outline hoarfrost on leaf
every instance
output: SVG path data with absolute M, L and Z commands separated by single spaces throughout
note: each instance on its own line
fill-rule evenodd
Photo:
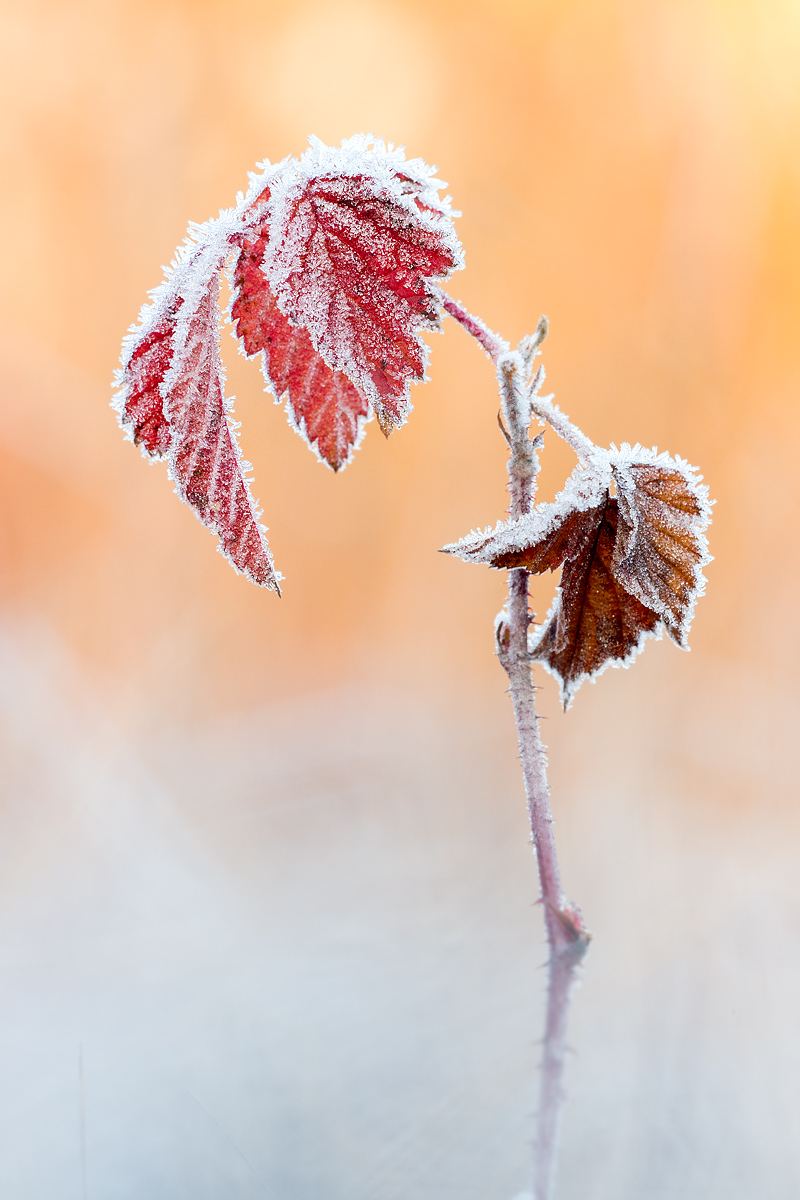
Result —
M 231 316 L 246 355 L 260 354 L 268 386 L 285 405 L 288 419 L 322 461 L 337 471 L 348 463 L 374 410 L 385 434 L 402 424 L 410 410 L 409 383 L 424 379 L 427 353 L 420 331 L 439 328 L 444 299 L 435 283 L 463 265 L 448 197 L 442 198 L 434 169 L 369 135 L 357 135 L 333 149 L 314 139 L 300 161 L 264 162 L 235 206 L 204 225 L 190 224 L 188 238 L 123 343 L 114 404 L 123 430 L 151 459 L 167 458 L 177 491 L 204 524 L 219 535 L 222 553 L 254 582 L 278 590 L 279 575 L 275 572 L 229 416 L 218 344 L 220 274 L 233 259 Z
M 710 561 L 704 532 L 711 518 L 707 490 L 692 467 L 679 459 L 628 445 L 608 451 L 594 450 L 588 467 L 577 467 L 554 502 L 537 506 L 527 516 L 496 525 L 495 530 L 474 534 L 443 549 L 459 557 L 506 570 L 522 568 L 533 574 L 562 568 L 560 587 L 543 626 L 536 635 L 530 652 L 558 679 L 565 708 L 584 679 L 593 679 L 609 666 L 628 666 L 649 636 L 659 638 L 664 630 L 684 649 L 697 597 L 704 591 L 703 567 Z
M 410 411 L 410 383 L 424 380 L 428 353 L 420 330 L 440 328 L 443 301 L 433 281 L 446 278 L 464 264 L 448 202 L 440 199 L 432 170 L 418 160 L 406 161 L 402 153 L 363 136 L 344 143 L 338 151 L 315 141 L 298 163 L 290 163 L 274 182 L 270 210 L 270 234 L 262 268 L 281 310 L 292 324 L 306 327 L 314 347 L 333 371 L 341 370 L 373 406 L 385 434 L 402 425 Z
M 217 274 L 198 302 L 186 327 L 182 349 L 165 383 L 165 411 L 173 431 L 169 455 L 169 470 L 179 496 L 193 508 L 200 521 L 219 535 L 220 549 L 237 570 L 259 585 L 279 591 L 279 583 L 259 520 L 260 514 L 253 499 L 246 476 L 251 466 L 241 458 L 224 396 L 224 380 L 218 345 L 218 306 L 219 278 Z
M 611 568 L 618 525 L 617 499 L 607 496 L 597 508 L 572 513 L 549 539 L 551 546 L 549 554 L 539 556 L 539 571 L 563 564 L 560 586 L 548 617 L 532 648 L 532 653 L 559 682 L 563 705 L 568 708 L 581 682 L 595 677 L 607 667 L 628 665 L 640 650 L 646 637 L 661 635 L 658 616 L 622 587 Z
M 279 308 L 261 268 L 267 237 L 266 232 L 260 231 L 257 236 L 244 237 L 233 275 L 235 297 L 230 315 L 236 326 L 236 333 L 247 355 L 261 354 L 263 375 L 277 402 L 286 399 L 286 410 L 292 425 L 326 464 L 337 472 L 349 462 L 363 435 L 365 424 L 371 414 L 367 400 L 342 371 L 333 371 L 316 351 L 305 328 L 292 325 Z
M 219 298 L 220 271 L 240 230 L 239 213 L 233 210 L 202 227 L 195 227 L 164 282 L 152 294 L 152 302 L 142 310 L 139 326 L 131 331 L 123 345 L 122 365 L 116 376 L 118 391 L 114 402 L 123 429 L 151 458 L 168 458 L 170 475 L 175 481 L 177 494 L 190 505 L 203 524 L 219 536 L 221 550 L 237 570 L 259 585 L 279 591 L 279 582 L 246 476 L 249 466 L 241 457 L 229 417 L 229 406 L 224 397 L 224 376 L 219 355 Z
M 567 515 L 596 507 L 610 486 L 611 466 L 602 461 L 596 470 L 587 470 L 579 465 L 573 470 L 563 490 L 553 502 L 539 504 L 529 514 L 518 519 L 498 523 L 493 530 L 471 534 L 443 548 L 443 552 L 450 553 L 466 561 L 482 563 L 501 569 L 508 569 L 526 564 L 512 559 L 517 555 L 546 540 L 559 529 Z M 508 555 L 508 568 L 503 560 Z M 544 566 L 542 571 L 556 568 Z
M 697 598 L 703 593 L 705 585 L 702 569 L 710 561 L 704 531 L 710 522 L 711 512 L 707 489 L 694 469 L 685 461 L 642 448 L 623 445 L 619 452 L 612 448 L 611 458 L 619 505 L 619 531 L 614 554 L 614 573 L 629 592 L 658 614 L 671 638 L 684 649 Z

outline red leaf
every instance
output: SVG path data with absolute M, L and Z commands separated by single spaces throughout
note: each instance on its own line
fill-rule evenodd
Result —
M 346 465 L 360 441 L 369 412 L 368 402 L 341 371 L 332 371 L 314 348 L 305 328 L 292 326 L 278 307 L 261 268 L 267 239 L 266 230 L 244 239 L 234 273 L 235 300 L 230 311 L 237 333 L 249 357 L 261 352 L 263 374 L 277 401 L 287 396 L 286 410 L 292 424 L 324 462 L 337 471 Z
M 228 258 L 237 253 L 231 314 L 247 355 L 261 353 L 266 380 L 278 399 L 285 396 L 288 418 L 323 460 L 337 471 L 350 460 L 373 406 L 386 433 L 406 419 L 410 381 L 423 378 L 427 351 L 420 338 L 421 328 L 438 328 L 443 302 L 433 283 L 462 263 L 447 201 L 442 200 L 431 169 L 368 137 L 359 136 L 332 150 L 315 141 L 301 160 L 266 166 L 234 208 L 191 232 L 190 240 L 124 344 L 115 403 L 123 429 L 152 457 L 168 457 L 177 492 L 220 537 L 221 549 L 236 567 L 256 583 L 278 590 L 278 581 L 244 472 L 225 399 L 217 336 L 219 276 Z
M 165 457 L 169 449 L 170 437 L 169 425 L 164 415 L 161 387 L 173 360 L 176 316 L 182 302 L 181 296 L 172 295 L 166 305 L 154 315 L 155 319 L 147 332 L 137 330 L 137 335 L 128 345 L 129 354 L 123 354 L 123 366 L 118 378 L 120 389 L 116 404 L 121 426 L 147 456 L 157 459 Z
M 226 214 L 197 232 L 141 314 L 139 327 L 131 331 L 124 344 L 115 405 L 123 428 L 153 457 L 168 456 L 170 476 L 175 480 L 177 493 L 190 504 L 201 521 L 220 536 L 220 548 L 234 566 L 256 583 L 279 591 L 277 576 L 245 475 L 248 465 L 242 460 L 228 416 L 218 342 L 220 270 L 241 234 L 238 215 Z
M 306 327 L 313 345 L 331 369 L 343 371 L 374 407 L 384 434 L 403 424 L 410 409 L 409 384 L 424 379 L 427 353 L 419 330 L 440 328 L 441 302 L 430 280 L 447 277 L 462 261 L 448 211 L 433 186 L 428 169 L 379 148 L 368 150 L 366 139 L 354 139 L 335 152 L 316 143 L 274 191 L 271 234 L 263 266 L 279 305 L 292 324 Z
M 200 521 L 220 537 L 220 550 L 238 570 L 257 584 L 279 591 L 278 577 L 258 519 L 259 515 L 244 473 L 250 468 L 242 459 L 227 415 L 218 342 L 218 321 L 219 273 L 215 273 L 206 285 L 185 322 L 181 342 L 176 351 L 175 362 L 165 384 L 165 410 L 172 432 L 169 456 L 170 475 L 176 482 L 176 491 L 194 510 Z

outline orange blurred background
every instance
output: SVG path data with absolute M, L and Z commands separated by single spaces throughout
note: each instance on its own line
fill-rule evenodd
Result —
M 121 339 L 186 229 L 231 204 L 258 160 L 302 153 L 309 132 L 330 143 L 367 129 L 438 165 L 456 204 L 468 265 L 449 290 L 513 343 L 549 315 L 544 361 L 556 399 L 595 441 L 655 444 L 699 466 L 716 500 L 707 596 L 698 603 L 690 656 L 651 642 L 632 672 L 609 672 L 562 716 L 551 679 L 541 681 L 566 882 L 596 935 L 577 1008 L 560 1195 L 626 1198 L 796 1196 L 800 988 L 797 789 L 790 752 L 798 714 L 797 534 L 800 361 L 800 7 L 791 0 L 474 0 L 459 3 L 125 0 L 5 3 L 0 8 L 4 253 L 0 430 L 5 881 L 0 889 L 8 957 L 5 1122 L 15 1148 L 5 1168 L 8 1198 L 244 1196 L 509 1200 L 525 1186 L 541 952 L 511 714 L 490 634 L 505 580 L 436 553 L 438 547 L 505 514 L 505 469 L 491 366 L 453 321 L 432 338 L 431 383 L 414 389 L 411 421 L 387 443 L 373 423 L 353 464 L 339 477 L 320 466 L 262 391 L 261 373 L 224 337 L 228 380 L 284 589 L 281 600 L 236 576 L 165 477 L 123 440 L 108 405 Z M 151 1082 L 101 1101 L 127 1034 L 109 1032 L 135 985 L 142 1055 L 163 1064 L 188 1007 L 201 1005 L 165 1091 L 193 1072 L 206 1080 L 202 1108 L 228 1150 L 181 1192 L 209 1138 L 188 1125 L 182 1099 L 153 1115 Z M 271 1080 L 255 982 L 248 992 L 242 964 L 285 952 L 285 1001 L 269 1030 L 287 1053 L 281 1081 L 304 1079 L 291 1104 Z M 311 1001 L 280 911 L 295 886 L 309 904 L 304 936 L 321 938 L 329 973 Z M 376 1044 L 332 1001 L 358 985 L 378 941 L 406 968 L 365 996 Z M 404 1020 L 406 1065 L 452 1036 L 451 1055 L 425 1078 L 431 1121 L 420 1121 L 419 1071 L 381 1057 Z M 548 434 L 541 494 L 549 499 L 572 466 L 570 455 Z M 496 1090 L 464 1068 L 466 1042 L 483 1036 Z M 306 1037 L 322 1020 L 349 1051 L 335 1066 Z M 138 906 L 153 871 L 171 917 Z M 414 978 L 421 992 L 402 1017 L 385 1005 Z M 451 1015 L 468 991 L 486 1001 L 461 1026 Z M 320 918 L 343 875 L 354 881 L 351 899 Z M 171 1149 L 152 1150 L 155 1127 L 173 1129 Z M 255 881 L 287 877 L 269 901 Z M 369 1098 L 343 1117 L 341 1092 Z M 548 580 L 535 583 L 540 613 L 549 604 Z M 53 1056 L 24 1055 L 49 1036 Z M 424 964 L 416 951 L 439 918 Z

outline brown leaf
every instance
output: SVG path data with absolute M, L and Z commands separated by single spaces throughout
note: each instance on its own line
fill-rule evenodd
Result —
M 474 555 L 476 561 L 487 561 L 492 566 L 499 569 L 511 569 L 523 567 L 531 574 L 539 574 L 558 569 L 566 560 L 575 558 L 583 553 L 587 538 L 592 536 L 598 513 L 602 506 L 585 511 L 571 510 L 547 533 L 538 540 L 529 545 L 514 549 L 510 548 L 491 550 L 492 537 L 487 535 L 483 548 L 485 556 L 480 559 Z
M 614 467 L 614 477 L 618 488 L 619 524 L 612 565 L 615 576 L 628 591 L 660 616 L 669 634 L 678 645 L 684 647 L 696 600 L 703 587 L 702 567 L 709 561 L 704 530 L 710 518 L 706 490 L 686 464 L 662 456 L 663 461 L 641 461 Z
M 625 665 L 635 656 L 647 636 L 660 636 L 658 615 L 628 592 L 615 576 L 612 565 L 618 525 L 618 507 L 616 498 L 609 497 L 597 508 L 570 515 L 562 528 L 571 528 L 571 540 L 576 552 L 565 560 L 557 597 L 547 621 L 531 652 L 559 681 L 564 708 L 569 707 L 574 694 L 584 679 L 594 677 L 609 665 Z
M 531 653 L 559 680 L 563 703 L 567 708 L 580 683 L 611 665 L 628 665 L 648 637 L 660 637 L 663 625 L 678 644 L 685 647 L 695 603 L 704 588 L 703 566 L 710 560 L 704 531 L 711 517 L 706 489 L 688 463 L 637 447 L 623 446 L 621 450 L 600 451 L 588 469 L 578 468 L 555 503 L 540 505 L 527 516 L 444 548 L 468 561 L 483 562 L 497 569 L 523 568 L 534 575 L 563 566 L 558 594 Z M 617 496 L 611 496 L 611 480 L 616 484 Z

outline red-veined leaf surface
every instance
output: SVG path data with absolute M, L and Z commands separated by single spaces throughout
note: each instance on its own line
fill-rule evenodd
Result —
M 424 378 L 427 351 L 420 330 L 439 327 L 443 301 L 433 283 L 463 264 L 447 198 L 442 201 L 433 169 L 370 136 L 358 135 L 334 150 L 315 140 L 300 162 L 267 163 L 234 209 L 190 233 L 190 239 L 123 346 L 115 404 L 123 429 L 150 457 L 168 457 L 177 492 L 220 538 L 220 547 L 236 568 L 260 585 L 278 589 L 278 581 L 251 494 L 224 395 L 218 340 L 219 273 L 235 252 L 232 316 L 247 355 L 261 353 L 266 380 L 278 399 L 285 396 L 288 418 L 323 460 L 337 471 L 348 462 L 373 408 L 386 434 L 403 422 L 409 410 L 409 382 Z
M 219 535 L 221 551 L 237 569 L 255 583 L 279 591 L 278 578 L 258 519 L 259 515 L 244 473 L 250 468 L 241 458 L 229 420 L 225 400 L 218 342 L 219 304 L 219 274 L 214 275 L 200 296 L 183 332 L 183 339 L 165 386 L 165 410 L 172 433 L 169 455 L 170 473 L 176 484 L 176 491 L 194 510 L 201 522 Z
M 342 371 L 333 371 L 315 350 L 306 328 L 292 326 L 278 307 L 261 267 L 267 241 L 266 229 L 244 238 L 234 272 L 234 300 L 231 311 L 237 334 L 248 356 L 261 353 L 264 376 L 277 401 L 286 397 L 289 420 L 320 458 L 336 471 L 346 465 L 360 441 L 369 412 L 368 402 Z
M 371 403 L 386 435 L 404 422 L 410 409 L 409 384 L 424 379 L 427 353 L 419 331 L 440 328 L 441 302 L 430 280 L 444 278 L 461 265 L 460 250 L 451 224 L 427 181 L 417 184 L 396 172 L 389 178 L 344 169 L 306 176 L 279 193 L 273 205 L 271 235 L 263 265 L 279 305 L 292 324 L 306 327 L 314 346 L 332 370 L 342 370 Z M 343 149 L 345 167 L 350 160 Z
M 225 213 L 218 222 L 210 222 L 183 251 L 125 342 L 115 404 L 122 427 L 152 458 L 168 456 L 170 476 L 175 480 L 177 494 L 191 506 L 200 520 L 220 537 L 220 549 L 235 567 L 256 583 L 278 591 L 278 580 L 245 474 L 249 468 L 239 453 L 224 396 L 224 381 L 218 343 L 220 271 L 240 233 L 236 217 Z
M 166 457 L 170 443 L 170 428 L 163 411 L 162 383 L 172 365 L 177 313 L 183 301 L 179 295 L 172 295 L 148 329 L 140 331 L 141 335 L 129 344 L 129 353 L 124 357 L 119 379 L 120 387 L 117 403 L 120 422 L 132 439 L 149 456 L 155 459 Z

